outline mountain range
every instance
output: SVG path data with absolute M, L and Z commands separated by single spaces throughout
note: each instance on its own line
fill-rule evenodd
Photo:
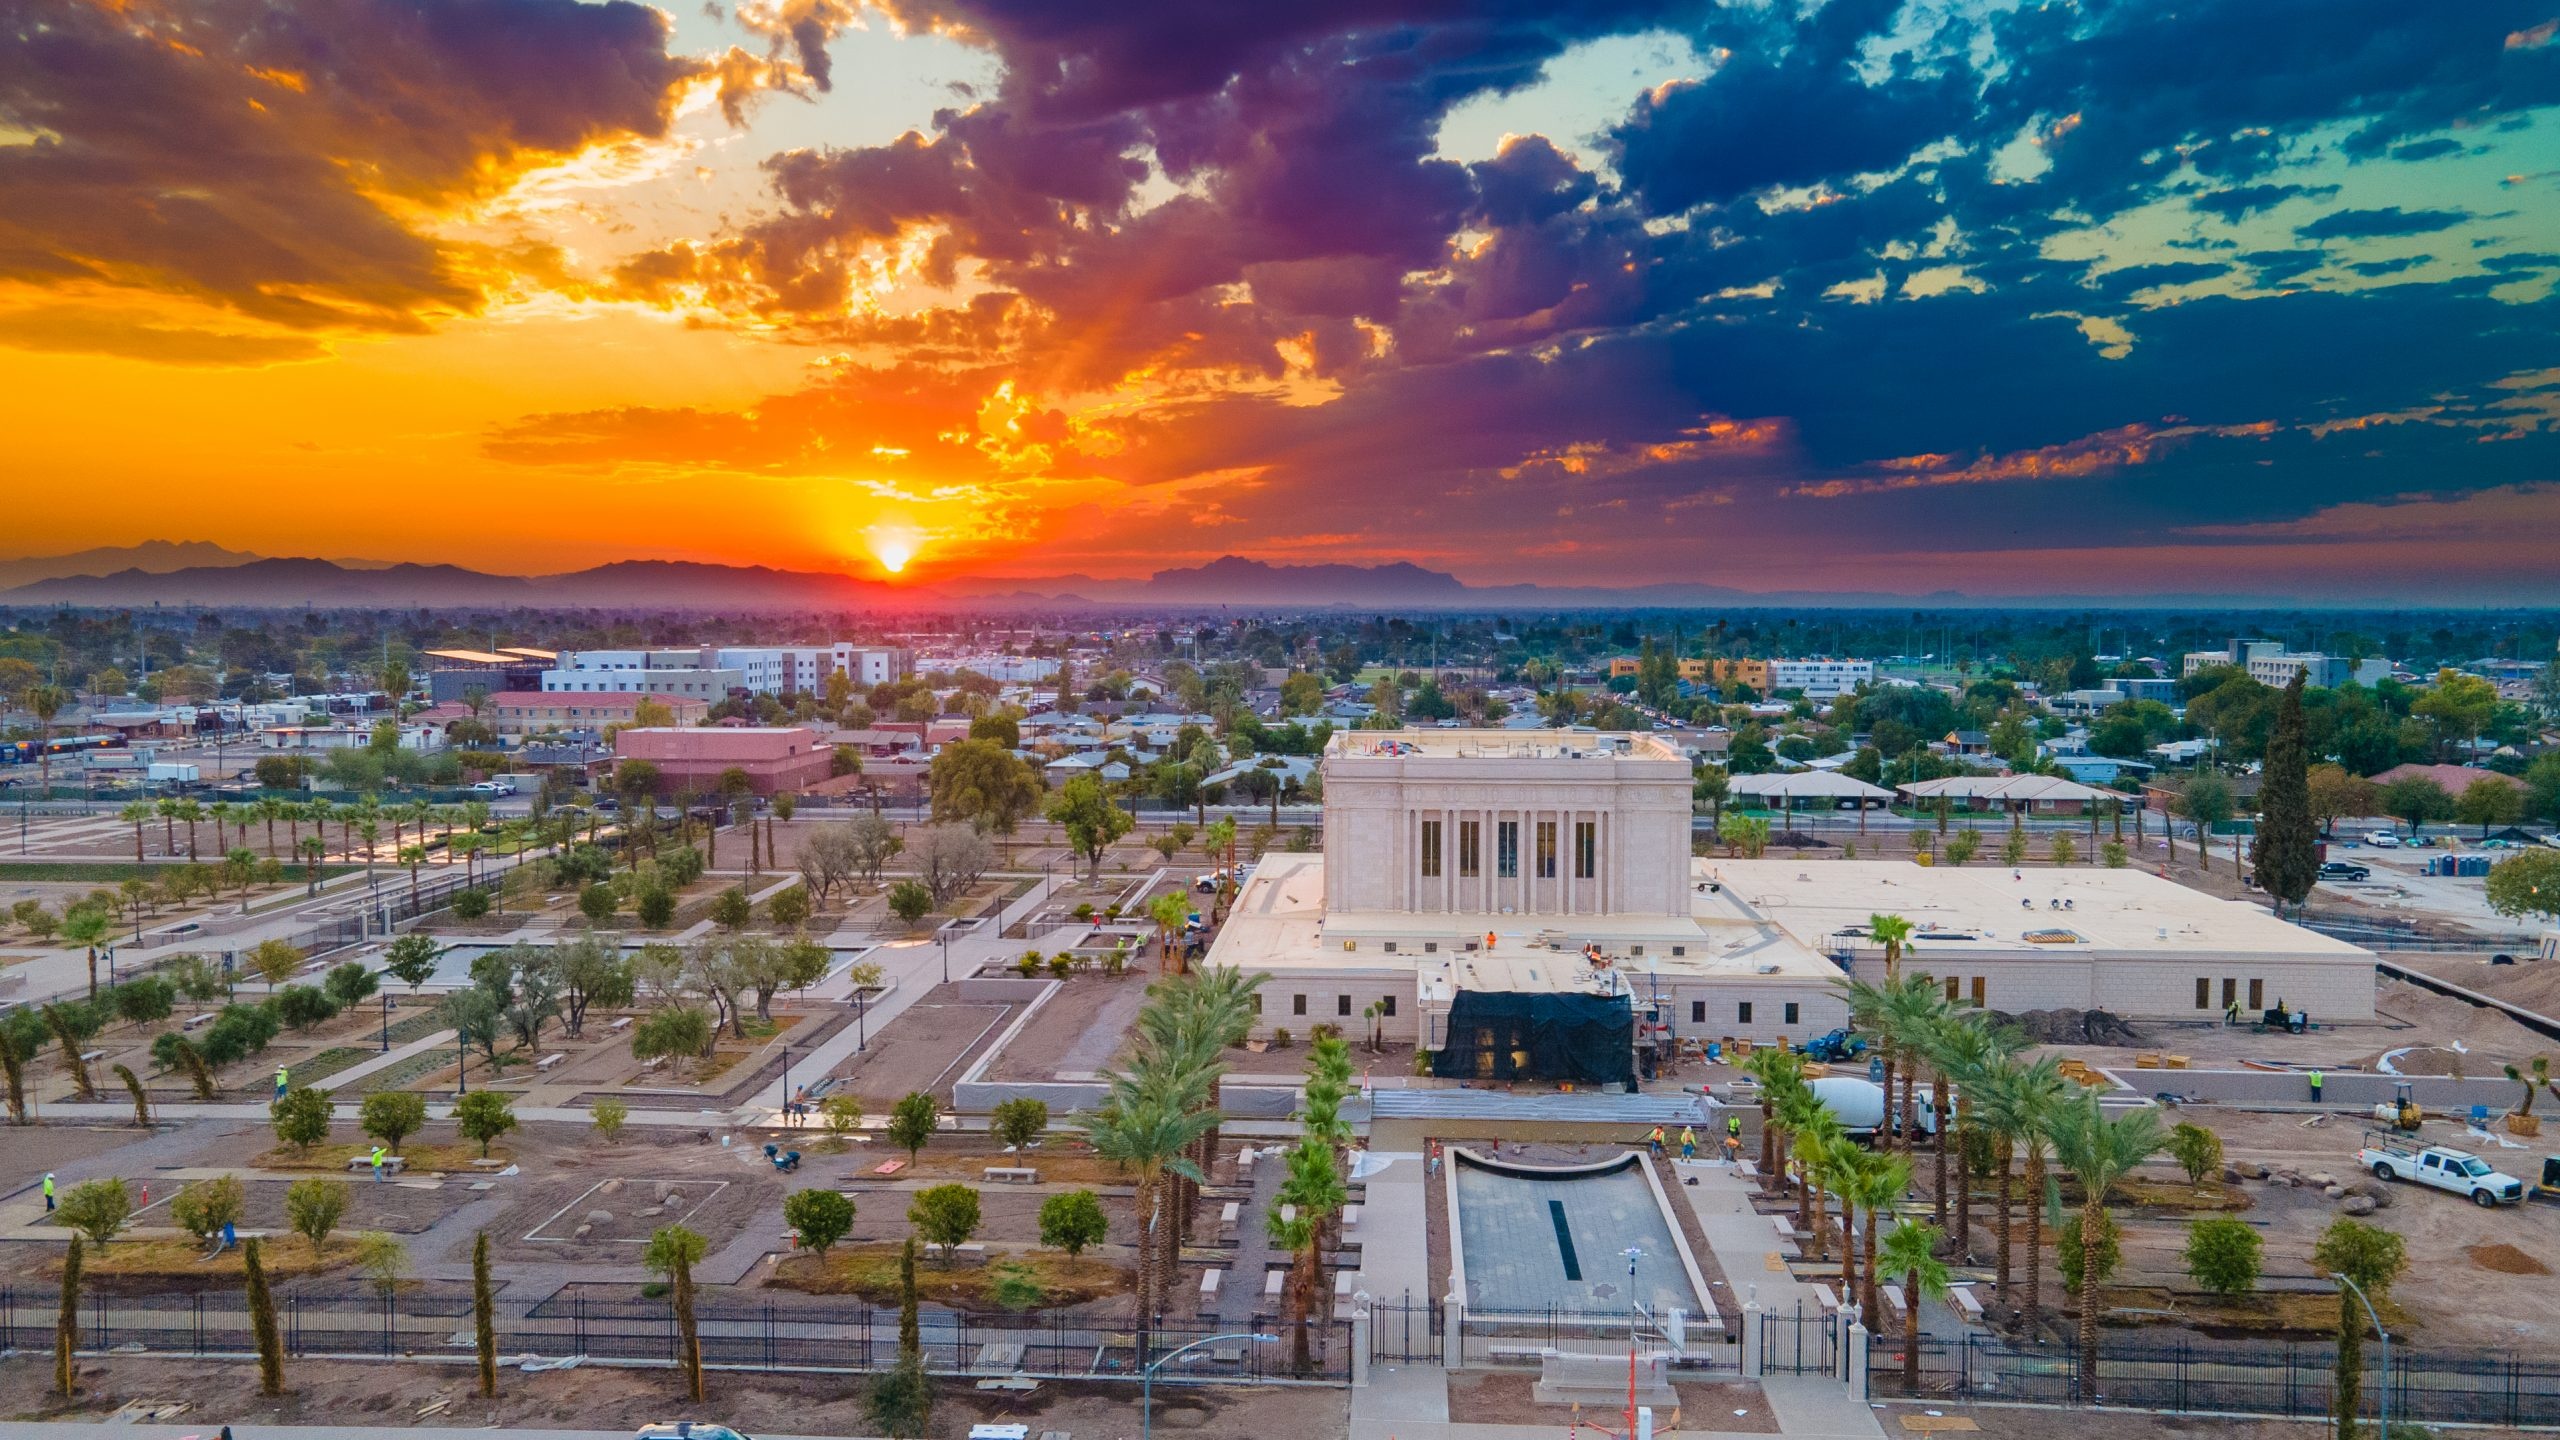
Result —
M 1943 592 L 1920 596 L 1877 592 L 1755 592 L 1688 582 L 1627 587 L 1476 585 L 1411 563 L 1278 565 L 1234 555 L 1133 580 L 1071 575 L 1024 578 L 962 578 L 904 586 L 842 574 L 682 561 L 634 560 L 550 575 L 501 575 L 458 566 L 346 559 L 265 557 L 200 541 L 148 543 L 0 562 L 0 607 L 434 608 L 750 609 L 757 610 L 1078 607 L 1473 609 L 1687 608 L 1704 606 L 2126 604 L 2249 604 L 2248 596 L 2054 597 L 2035 602 Z

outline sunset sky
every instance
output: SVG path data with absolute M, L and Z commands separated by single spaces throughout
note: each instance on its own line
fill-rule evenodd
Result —
M 0 557 L 183 538 L 251 551 L 551 571 L 640 556 L 933 576 L 1138 575 L 1231 552 L 1277 562 L 1409 560 L 1475 581 L 2075 594 L 2189 590 L 2560 599 L 2560 0 L 1833 0 L 1202 3 L 1198 0 L 679 0 L 20 0 L 0 10 Z

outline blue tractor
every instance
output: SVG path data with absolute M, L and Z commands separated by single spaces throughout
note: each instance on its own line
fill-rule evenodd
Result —
M 1803 1054 L 1814 1060 L 1829 1063 L 1838 1063 L 1850 1060 L 1864 1053 L 1868 1048 L 1868 1041 L 1845 1027 L 1808 1040 L 1803 1047 Z

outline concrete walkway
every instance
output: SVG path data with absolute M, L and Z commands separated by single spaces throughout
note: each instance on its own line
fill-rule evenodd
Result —
M 443 1029 L 342 1070 L 311 1084 L 308 1088 L 329 1092 L 400 1063 L 413 1056 L 451 1044 L 456 1040 L 456 1031 Z

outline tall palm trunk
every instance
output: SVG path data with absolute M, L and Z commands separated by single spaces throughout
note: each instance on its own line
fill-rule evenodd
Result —
M 1820 1220 L 1815 1216 L 1813 1206 L 1815 1187 L 1809 1167 L 1800 1167 L 1796 1180 L 1798 1205 L 1797 1229 L 1807 1234 L 1813 1252 L 1812 1259 L 1822 1259 L 1825 1248 Z
M 1853 1233 L 1855 1210 L 1846 1194 L 1840 1196 L 1841 1252 L 1842 1281 L 1841 1300 L 1844 1305 L 1859 1304 L 1858 1294 L 1859 1254 Z
M 1760 1108 L 1761 1125 L 1759 1155 L 1760 1185 L 1765 1190 L 1772 1172 L 1775 1140 L 1775 1130 L 1773 1124 L 1773 1107 L 1764 1093 Z
M 1879 1043 L 1879 1053 L 1882 1063 L 1882 1082 L 1886 1113 L 1880 1122 L 1875 1140 L 1875 1148 L 1880 1153 L 1890 1153 L 1894 1147 L 1894 1126 L 1890 1123 L 1893 1110 L 1897 1071 L 1897 1058 L 1893 1045 L 1888 1041 Z
M 1955 1102 L 1956 1137 L 1955 1150 L 1955 1234 L 1957 1238 L 1957 1255 L 1970 1254 L 1970 1228 L 1972 1217 L 1970 1163 L 1970 1151 L 1973 1134 L 1971 1104 L 1960 1092 Z M 1945 1181 L 1942 1173 L 1940 1192 L 1944 1193 Z
M 2103 1290 L 2099 1268 L 2105 1218 L 2102 1191 L 2085 1202 L 2081 1216 L 2081 1286 L 2078 1317 L 2079 1381 L 2079 1402 L 2084 1405 L 2094 1404 L 2098 1382 L 2098 1322 Z
M 1934 1196 L 1934 1222 L 1943 1233 L 1948 1224 L 1948 1140 L 1954 1125 L 1946 1107 L 1944 1075 L 1933 1069 L 1930 1079 L 1932 1110 L 1936 1131 L 1933 1141 L 1935 1181 Z M 1959 1230 L 1957 1236 L 1960 1252 L 1969 1242 L 1969 1237 Z M 1957 1179 L 1962 1180 L 1962 1167 L 1959 1163 Z
M 1875 1327 L 1875 1319 L 1879 1316 L 1876 1260 L 1880 1216 L 1888 1212 L 1872 1209 L 1868 1211 L 1862 1240 L 1864 1281 L 1863 1312 L 1871 1332 Z
M 1917 1396 L 1919 1388 L 1920 1335 L 1919 1330 L 1920 1295 L 1919 1274 L 1915 1269 L 1905 1275 L 1905 1345 L 1903 1361 L 1904 1388 L 1906 1396 Z
M 1995 1208 L 1997 1232 L 1996 1294 L 2003 1308 L 2014 1306 L 2012 1279 L 2012 1244 L 2011 1225 L 2013 1190 L 2013 1143 L 2003 1136 L 1998 1143 L 1996 1160 L 1998 1173 Z
M 2025 1326 L 2031 1332 L 2039 1325 L 2040 1317 L 2041 1250 L 2045 1169 L 2042 1146 L 2031 1147 L 2027 1167 L 2027 1207 L 2028 1216 Z

